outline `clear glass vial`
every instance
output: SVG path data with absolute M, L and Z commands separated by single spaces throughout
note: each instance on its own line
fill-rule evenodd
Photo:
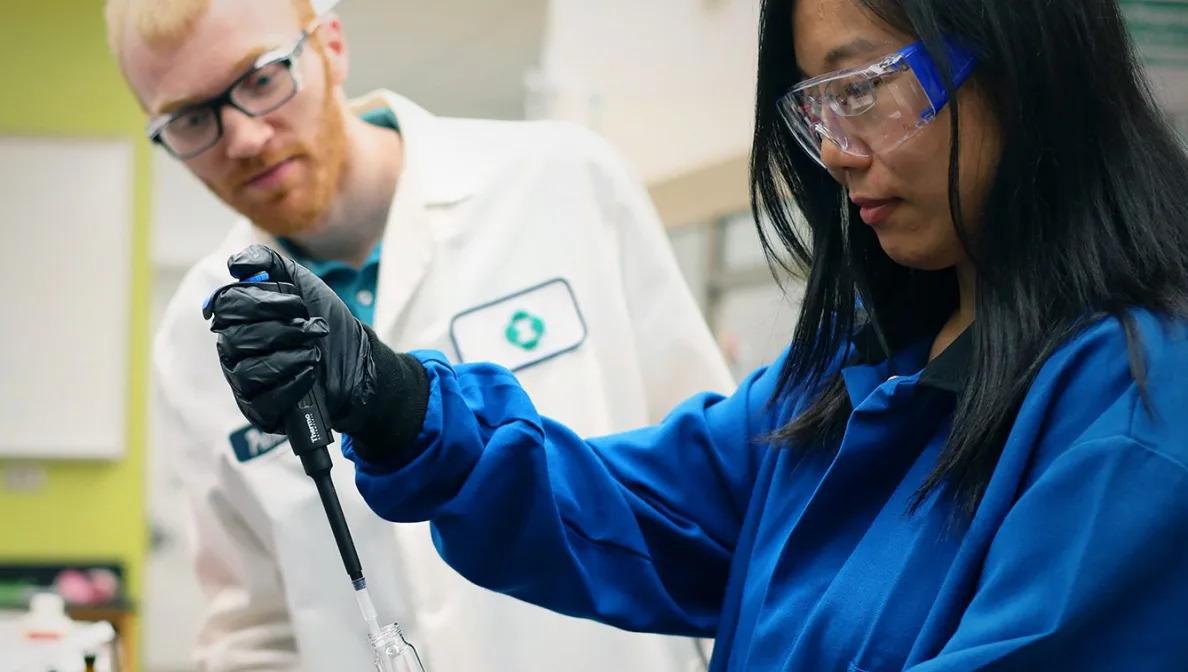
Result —
M 369 634 L 368 638 L 373 648 L 375 655 L 375 664 L 377 672 L 425 672 L 425 669 L 414 646 L 405 639 L 398 622 L 382 627 L 377 633 Z

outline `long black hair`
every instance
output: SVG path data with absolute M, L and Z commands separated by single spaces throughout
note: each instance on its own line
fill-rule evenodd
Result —
M 1188 155 L 1155 103 L 1139 65 L 1116 0 L 856 0 L 889 25 L 922 41 L 943 74 L 949 71 L 943 39 L 952 37 L 977 56 L 974 83 L 985 93 L 1002 138 L 1001 157 L 988 194 L 975 244 L 965 230 L 958 191 L 958 104 L 947 107 L 953 129 L 949 155 L 949 201 L 955 227 L 977 273 L 976 314 L 969 378 L 958 398 L 950 438 L 935 468 L 916 495 L 914 507 L 935 491 L 950 495 L 965 514 L 973 513 L 989 481 L 1018 410 L 1039 368 L 1054 349 L 1097 316 L 1114 315 L 1123 322 L 1130 346 L 1130 367 L 1141 388 L 1146 378 L 1130 308 L 1143 307 L 1165 314 L 1184 313 L 1188 296 Z M 762 11 L 751 185 L 753 209 L 770 266 L 805 277 L 806 291 L 790 354 L 781 373 L 780 395 L 796 389 L 818 395 L 810 406 L 775 435 L 784 446 L 837 446 L 852 407 L 834 362 L 851 346 L 856 327 L 868 322 L 887 351 L 936 332 L 958 306 L 954 270 L 927 272 L 900 267 L 883 252 L 874 233 L 860 222 L 842 187 L 801 149 L 781 116 L 777 100 L 796 82 L 798 70 L 793 45 L 792 0 L 765 0 Z

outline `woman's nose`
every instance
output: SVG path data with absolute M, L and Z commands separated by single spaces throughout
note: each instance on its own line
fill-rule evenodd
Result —
M 836 176 L 852 170 L 864 170 L 870 166 L 871 156 L 857 153 L 858 149 L 844 150 L 835 142 L 827 138 L 821 141 L 821 159 L 826 168 Z

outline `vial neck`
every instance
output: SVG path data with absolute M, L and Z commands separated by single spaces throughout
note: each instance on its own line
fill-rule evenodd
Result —
M 369 633 L 368 638 L 372 645 L 377 649 L 389 646 L 396 646 L 398 647 L 407 646 L 407 642 L 404 637 L 401 627 L 398 623 L 393 623 L 380 628 L 376 633 Z

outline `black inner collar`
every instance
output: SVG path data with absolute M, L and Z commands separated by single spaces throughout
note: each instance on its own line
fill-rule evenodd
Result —
M 964 331 L 941 353 L 926 365 L 918 381 L 919 385 L 942 390 L 959 395 L 967 381 L 973 352 L 973 326 Z M 860 328 L 853 338 L 854 352 L 854 364 L 874 364 L 887 359 L 873 326 L 868 323 Z

